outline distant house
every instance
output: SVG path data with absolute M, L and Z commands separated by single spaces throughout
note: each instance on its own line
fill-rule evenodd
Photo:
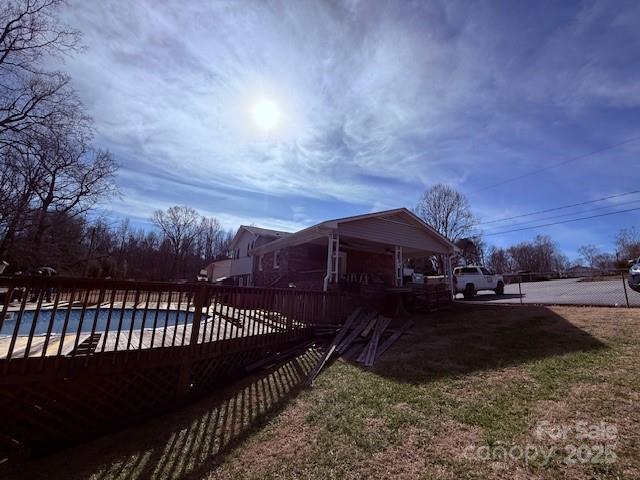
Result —
M 325 290 L 344 287 L 354 291 L 374 285 L 378 288 L 402 287 L 403 283 L 403 267 L 406 259 L 440 255 L 448 273 L 451 268 L 451 257 L 458 249 L 448 240 L 406 208 L 396 209 L 326 221 L 261 245 L 255 244 L 251 250 L 253 263 L 252 280 L 254 285 L 269 287 L 293 287 L 314 290 Z
M 243 286 L 248 286 L 253 285 L 252 273 L 253 273 L 252 249 L 289 236 L 292 233 L 250 226 L 242 225 L 239 228 L 231 242 L 229 247 L 230 253 L 230 258 L 228 264 L 224 264 L 221 268 L 228 268 L 228 274 L 219 276 L 228 276 L 233 278 L 236 285 Z

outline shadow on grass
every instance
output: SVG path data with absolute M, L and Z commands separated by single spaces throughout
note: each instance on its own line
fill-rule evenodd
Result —
M 89 478 L 97 480 L 116 479 L 176 479 L 201 478 L 222 461 L 246 437 L 257 430 L 286 406 L 287 402 L 298 394 L 308 373 L 320 356 L 317 351 L 309 350 L 305 354 L 225 388 L 220 392 L 185 408 L 128 429 L 46 457 L 33 460 L 8 472 L 9 478 L 52 479 L 80 479 Z
M 546 307 L 528 306 L 454 304 L 450 311 L 432 313 L 414 317 L 415 325 L 395 345 L 380 358 L 373 369 L 376 374 L 412 383 L 425 383 L 438 378 L 456 376 L 473 372 L 507 367 L 538 359 L 581 351 L 590 351 L 605 348 L 603 343 L 561 316 Z

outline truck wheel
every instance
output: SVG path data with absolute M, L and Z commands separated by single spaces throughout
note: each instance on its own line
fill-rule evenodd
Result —
M 504 293 L 504 283 L 500 281 L 501 282 L 498 282 L 495 292 L 498 295 L 503 295 Z
M 467 299 L 472 299 L 476 294 L 476 292 L 474 284 L 470 283 L 468 284 L 467 284 L 463 293 L 464 298 Z

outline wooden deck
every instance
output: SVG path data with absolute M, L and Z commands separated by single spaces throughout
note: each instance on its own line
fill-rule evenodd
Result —
M 108 430 L 122 427 L 188 402 L 246 374 L 249 366 L 281 352 L 312 342 L 315 326 L 340 324 L 353 309 L 357 298 L 344 293 L 223 286 L 207 284 L 181 284 L 50 277 L 0 277 L 0 288 L 6 289 L 0 300 L 0 344 L 0 467 L 5 461 L 48 452 L 85 440 Z
M 78 348 L 89 343 L 91 352 L 101 352 L 157 348 L 189 344 L 192 331 L 192 323 L 153 327 L 155 312 L 178 312 L 193 315 L 193 311 L 177 310 L 177 305 L 164 303 L 157 306 L 157 310 L 148 311 L 145 328 L 115 330 L 111 328 L 107 331 L 101 330 L 66 333 L 64 336 L 59 333 L 44 334 L 39 336 L 17 335 L 13 349 L 12 358 L 24 358 L 29 347 L 29 357 L 87 354 L 87 350 Z M 216 305 L 205 310 L 200 324 L 197 343 L 202 343 L 242 337 L 258 336 L 269 333 L 278 333 L 286 331 L 290 328 L 302 328 L 304 324 L 293 319 L 288 323 L 289 319 L 279 313 L 256 309 L 241 309 L 225 305 Z M 108 302 L 92 306 L 102 309 L 111 308 L 144 311 L 146 305 L 130 303 L 111 306 Z M 11 342 L 11 336 L 0 337 L 0 359 L 6 358 Z M 43 316 L 52 311 L 50 305 L 43 305 L 41 310 Z M 68 304 L 59 304 L 57 312 L 66 311 Z M 29 311 L 35 305 L 27 305 L 24 311 Z M 19 310 L 15 308 L 9 308 L 10 312 Z M 118 319 L 114 317 L 113 322 L 117 325 Z

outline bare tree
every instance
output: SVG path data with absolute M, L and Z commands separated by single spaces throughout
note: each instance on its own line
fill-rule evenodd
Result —
M 511 254 L 508 249 L 500 248 L 493 246 L 489 250 L 487 261 L 487 267 L 495 272 L 502 273 L 507 273 L 517 271 L 517 266 Z
M 181 262 L 191 248 L 198 237 L 201 233 L 203 228 L 201 217 L 195 209 L 186 205 L 169 207 L 166 211 L 158 210 L 154 212 L 151 220 L 160 230 L 164 238 L 169 242 L 173 256 L 173 262 L 171 272 L 173 276 L 184 272 L 179 267 Z
M 485 254 L 486 244 L 482 236 L 478 235 L 470 238 L 462 238 L 456 241 L 455 244 L 460 250 L 459 257 L 463 259 L 466 264 L 483 264 L 485 259 Z
M 70 121 L 69 127 L 53 126 L 48 136 L 39 136 L 26 151 L 10 150 L 1 155 L 9 179 L 6 186 L 1 183 L 3 201 L 0 207 L 0 256 L 4 256 L 21 232 L 29 230 L 26 240 L 34 242 L 33 248 L 39 249 L 45 232 L 54 224 L 58 226 L 71 219 L 84 214 L 102 200 L 116 194 L 115 177 L 117 166 L 108 151 L 95 150 L 89 145 L 92 135 L 90 121 L 72 108 L 67 116 L 78 121 Z
M 455 241 L 463 238 L 472 236 L 472 231 L 476 223 L 475 216 L 472 214 L 469 202 L 466 197 L 461 193 L 444 184 L 437 184 L 424 192 L 415 209 L 415 213 L 436 230 L 451 241 Z
M 212 217 L 202 217 L 201 233 L 198 239 L 198 247 L 199 255 L 205 264 L 214 260 L 218 256 L 219 238 L 223 233 L 222 227 L 217 219 Z
M 64 123 L 66 117 L 64 112 L 70 102 L 78 103 L 75 95 L 69 86 L 69 76 L 59 71 L 50 71 L 43 68 L 43 59 L 52 56 L 63 56 L 78 50 L 80 46 L 80 33 L 61 23 L 57 16 L 58 9 L 66 2 L 62 0 L 9 0 L 0 7 L 0 148 L 9 147 L 23 149 L 28 148 L 28 139 L 37 134 L 43 135 L 51 125 Z
M 37 157 L 44 174 L 37 185 L 34 208 L 37 212 L 34 237 L 36 245 L 40 244 L 42 235 L 50 224 L 49 217 L 51 213 L 58 215 L 63 212 L 66 218 L 72 218 L 85 213 L 102 200 L 116 194 L 117 190 L 114 180 L 117 166 L 109 152 L 101 150 L 94 151 L 81 141 L 67 145 L 61 145 L 60 141 L 46 142 L 42 149 L 38 151 Z
M 80 33 L 61 23 L 58 14 L 65 0 L 7 0 L 0 5 L 0 257 L 11 256 L 20 258 L 22 252 L 43 252 L 43 238 L 48 231 L 47 250 L 55 259 L 55 251 L 69 250 L 64 242 L 75 241 L 78 229 L 84 229 L 85 220 L 80 217 L 102 200 L 116 193 L 114 178 L 117 166 L 108 152 L 92 148 L 93 128 L 91 119 L 85 115 L 83 107 L 69 84 L 69 77 L 65 73 L 47 69 L 45 60 L 70 54 L 80 49 Z M 65 226 L 77 232 L 67 236 Z
M 589 267 L 596 268 L 596 265 L 598 258 L 601 254 L 599 250 L 596 246 L 592 244 L 587 244 L 589 245 L 584 245 L 578 248 L 578 252 L 583 260 L 584 260 Z
M 560 253 L 557 246 L 549 236 L 539 235 L 531 242 L 523 242 L 508 248 L 507 251 L 513 260 L 513 266 L 518 269 L 524 271 L 547 273 L 555 271 L 562 271 L 566 268 L 567 260 L 565 256 Z
M 640 257 L 640 232 L 634 227 L 629 228 L 624 228 L 619 231 L 615 238 L 618 255 L 623 266 L 626 261 Z
M 30 212 L 30 207 L 39 181 L 43 174 L 41 169 L 31 152 L 20 153 L 16 151 L 10 151 L 0 155 L 2 171 L 2 180 L 0 184 L 1 191 L 0 212 L 0 257 L 4 257 L 16 237 L 27 226 L 27 222 Z

